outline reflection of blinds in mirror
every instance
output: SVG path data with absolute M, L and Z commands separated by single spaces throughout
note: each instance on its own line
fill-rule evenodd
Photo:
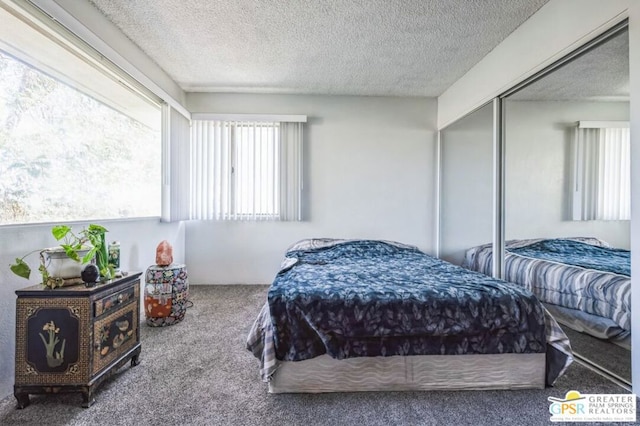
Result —
M 572 220 L 630 220 L 630 135 L 628 122 L 586 122 L 582 121 L 575 130 L 574 144 L 573 149 Z

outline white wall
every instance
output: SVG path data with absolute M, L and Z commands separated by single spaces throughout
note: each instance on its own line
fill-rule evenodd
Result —
M 208 94 L 187 94 L 187 107 L 191 112 L 305 114 L 310 118 L 305 129 L 305 169 L 304 198 L 306 205 L 305 222 L 188 222 L 186 228 L 187 253 L 190 282 L 200 284 L 239 283 L 271 283 L 287 246 L 301 239 L 315 237 L 356 238 L 382 238 L 414 244 L 429 252 L 433 252 L 435 136 L 436 103 L 434 99 L 418 98 Z
M 14 262 L 16 257 L 20 257 L 33 250 L 57 245 L 55 240 L 50 234 L 51 225 L 29 225 L 0 227 L 0 322 L 2 326 L 0 330 L 0 397 L 13 393 L 15 348 L 15 329 L 16 301 L 15 290 L 39 283 L 40 275 L 37 270 L 38 264 L 38 255 L 34 254 L 25 259 L 32 267 L 31 281 L 16 276 L 10 271 L 8 265 Z M 121 244 L 121 267 L 123 271 L 144 272 L 148 266 L 155 264 L 155 251 L 159 242 L 166 239 L 173 245 L 175 262 L 184 262 L 185 258 L 184 234 L 185 235 L 184 225 L 176 223 L 160 223 L 158 219 L 147 219 L 143 220 L 119 221 L 95 221 L 110 230 L 107 235 L 109 241 L 118 240 Z M 81 229 L 82 224 L 75 224 L 73 229 Z
M 506 101 L 506 200 L 505 225 L 506 239 L 516 239 L 550 237 L 591 236 L 601 238 L 616 247 L 630 248 L 629 221 L 570 221 L 570 184 L 571 162 L 570 145 L 575 123 L 580 120 L 612 120 L 629 121 L 629 102 L 554 102 Z

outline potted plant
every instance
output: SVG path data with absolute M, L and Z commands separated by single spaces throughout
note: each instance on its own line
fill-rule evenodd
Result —
M 78 278 L 83 265 L 90 262 L 95 258 L 97 266 L 103 279 L 111 279 L 114 275 L 114 268 L 108 264 L 108 255 L 105 236 L 107 229 L 100 225 L 90 224 L 76 234 L 69 225 L 54 225 L 51 231 L 56 241 L 60 241 L 60 245 L 56 247 L 36 250 L 28 253 L 21 258 L 16 258 L 16 262 L 10 265 L 11 271 L 18 276 L 29 279 L 32 270 L 24 260 L 29 254 L 39 252 L 40 260 L 39 270 L 42 276 L 42 284 L 47 287 L 52 288 L 64 286 L 66 280 Z

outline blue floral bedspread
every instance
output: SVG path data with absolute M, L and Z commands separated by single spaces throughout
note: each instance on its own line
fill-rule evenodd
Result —
M 546 239 L 524 247 L 512 248 L 508 248 L 508 251 L 519 255 L 561 263 L 605 272 L 609 272 L 627 276 L 630 276 L 630 251 L 622 249 L 594 245 L 570 239 Z
M 276 277 L 267 295 L 275 346 L 275 359 L 290 361 L 309 359 L 326 353 L 337 359 L 366 356 L 457 354 L 543 353 L 546 349 L 545 320 L 544 309 L 537 299 L 526 289 L 458 267 L 425 254 L 414 247 L 379 241 L 360 240 L 315 247 L 293 248 L 287 252 L 285 265 Z

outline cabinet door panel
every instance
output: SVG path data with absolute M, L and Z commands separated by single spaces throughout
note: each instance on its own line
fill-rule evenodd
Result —
M 93 364 L 92 375 L 97 373 L 136 345 L 138 338 L 138 319 L 139 321 L 138 303 L 132 302 L 102 319 L 96 320 L 94 327 L 94 341 Z M 135 301 L 138 297 L 138 290 L 136 286 L 135 295 Z
M 89 342 L 87 318 L 89 310 L 88 299 L 72 298 L 57 298 L 53 299 L 37 298 L 17 299 L 16 348 L 16 384 L 76 384 L 86 382 L 88 378 Z

